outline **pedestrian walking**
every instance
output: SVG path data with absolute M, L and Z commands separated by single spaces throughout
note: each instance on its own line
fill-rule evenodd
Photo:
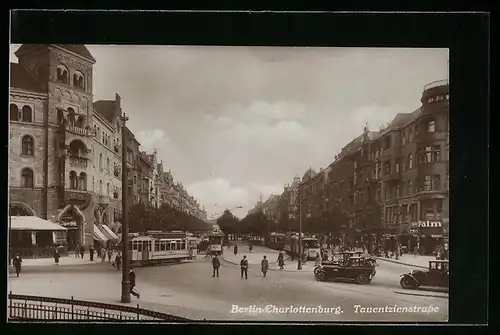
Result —
M 82 245 L 80 247 L 80 253 L 82 260 L 84 257 L 85 247 Z
M 140 297 L 140 293 L 135 289 L 136 283 L 136 275 L 132 268 L 131 270 L 130 268 L 129 274 L 130 290 L 130 294 L 134 295 L 135 296 L 139 299 Z
M 215 254 L 212 260 L 213 269 L 213 273 L 212 277 L 216 277 L 215 276 L 219 277 L 219 273 L 220 261 L 217 255 Z
M 237 255 L 238 253 L 238 247 L 235 243 L 234 248 L 234 255 Z
M 91 245 L 89 251 L 90 257 L 90 261 L 93 262 L 94 258 L 94 250 L 92 246 Z
M 249 252 L 252 253 L 253 245 L 251 244 L 249 244 Z
M 101 258 L 101 262 L 104 263 L 106 259 L 107 250 L 104 247 L 103 249 L 102 247 L 100 256 Z
M 77 244 L 75 250 L 75 258 L 79 258 L 80 250 L 80 244 Z
M 117 270 L 119 271 L 121 270 L 122 258 L 120 253 L 118 253 L 115 259 L 115 262 Z
M 53 257 L 56 265 L 59 266 L 59 260 L 60 256 L 59 252 L 57 248 L 54 248 Z
M 108 263 L 110 263 L 112 258 L 113 252 L 113 251 L 110 247 L 107 252 L 108 259 Z
M 280 270 L 283 270 L 284 268 L 284 256 L 283 252 L 280 252 L 278 256 L 278 265 L 280 268 Z
M 261 263 L 261 270 L 263 274 L 264 277 L 266 277 L 266 274 L 268 270 L 269 266 L 269 264 L 266 255 L 264 255 L 262 260 Z
M 242 280 L 244 275 L 246 280 L 247 279 L 248 265 L 248 259 L 247 261 L 246 256 L 243 256 L 243 258 L 240 263 L 241 271 L 241 278 Z
M 16 272 L 18 278 L 21 271 L 22 262 L 22 258 L 20 256 L 18 252 L 12 261 L 14 267 Z
M 320 266 L 322 261 L 322 258 L 319 253 L 316 255 L 315 262 L 315 266 Z

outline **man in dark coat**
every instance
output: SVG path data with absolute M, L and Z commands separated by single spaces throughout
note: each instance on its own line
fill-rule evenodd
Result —
M 262 260 L 261 263 L 261 270 L 263 274 L 264 278 L 265 277 L 269 267 L 269 263 L 266 256 L 264 255 Z
M 247 261 L 246 256 L 243 256 L 243 258 L 240 263 L 241 273 L 241 278 L 242 280 L 244 275 L 246 280 L 247 279 L 248 263 L 248 259 Z
M 284 268 L 284 255 L 281 251 L 278 256 L 278 264 L 280 268 L 280 270 L 283 270 Z
M 135 273 L 131 268 L 129 274 L 130 289 L 130 293 L 138 298 L 140 298 L 140 294 L 134 290 L 134 289 L 136 285 L 136 277 Z
M 82 259 L 84 258 L 85 247 L 82 245 L 81 244 L 80 249 L 79 251 Z
M 213 276 L 211 277 L 215 277 L 215 276 L 219 277 L 219 273 L 220 261 L 217 255 L 215 254 L 212 260 L 213 270 Z
M 238 251 L 238 247 L 235 243 L 234 248 L 234 255 L 237 255 Z
M 21 271 L 22 260 L 19 254 L 18 255 L 17 253 L 12 262 L 16 272 L 17 277 L 19 277 L 19 274 Z
M 94 250 L 92 246 L 91 245 L 89 250 L 90 258 L 91 263 L 94 259 Z

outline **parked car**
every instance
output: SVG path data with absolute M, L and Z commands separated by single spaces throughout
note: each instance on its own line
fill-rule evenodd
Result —
M 320 281 L 340 279 L 344 279 L 353 280 L 362 285 L 367 284 L 371 282 L 376 273 L 375 267 L 376 266 L 369 257 L 351 256 L 346 262 L 324 262 L 315 268 L 314 273 L 316 280 Z
M 449 287 L 449 260 L 430 260 L 428 269 L 413 269 L 408 273 L 401 275 L 400 285 L 406 289 L 416 289 L 422 286 Z

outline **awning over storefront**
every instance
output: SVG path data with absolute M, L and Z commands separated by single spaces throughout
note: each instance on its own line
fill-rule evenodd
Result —
M 107 242 L 108 240 L 108 239 L 101 231 L 98 226 L 94 224 L 94 228 L 93 232 L 94 238 L 102 242 Z
M 118 240 L 118 237 L 108 226 L 103 224 L 102 226 L 101 224 L 102 231 L 106 237 L 110 240 Z
M 10 217 L 10 230 L 23 231 L 66 231 L 67 229 L 58 224 L 45 220 L 35 216 L 17 216 L 15 217 Z

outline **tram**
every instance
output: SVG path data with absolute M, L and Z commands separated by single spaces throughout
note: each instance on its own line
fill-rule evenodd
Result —
M 221 255 L 223 252 L 223 233 L 214 231 L 208 235 L 208 248 L 207 252 L 211 255 Z
M 285 246 L 286 236 L 286 234 L 273 232 L 269 234 L 267 242 L 267 246 L 272 249 L 279 250 L 283 250 Z
M 302 241 L 302 251 L 306 256 L 308 260 L 314 260 L 319 253 L 320 255 L 320 247 L 319 240 L 313 237 L 305 237 L 303 234 Z M 285 245 L 284 249 L 290 254 L 294 256 L 299 256 L 299 237 L 298 233 L 287 233 L 285 239 Z
M 177 231 L 168 232 L 154 231 L 149 231 L 142 235 L 131 237 L 129 244 L 129 249 L 131 264 L 136 265 L 158 264 L 176 262 L 180 263 L 182 260 L 191 259 L 196 256 L 196 239 L 188 233 Z

